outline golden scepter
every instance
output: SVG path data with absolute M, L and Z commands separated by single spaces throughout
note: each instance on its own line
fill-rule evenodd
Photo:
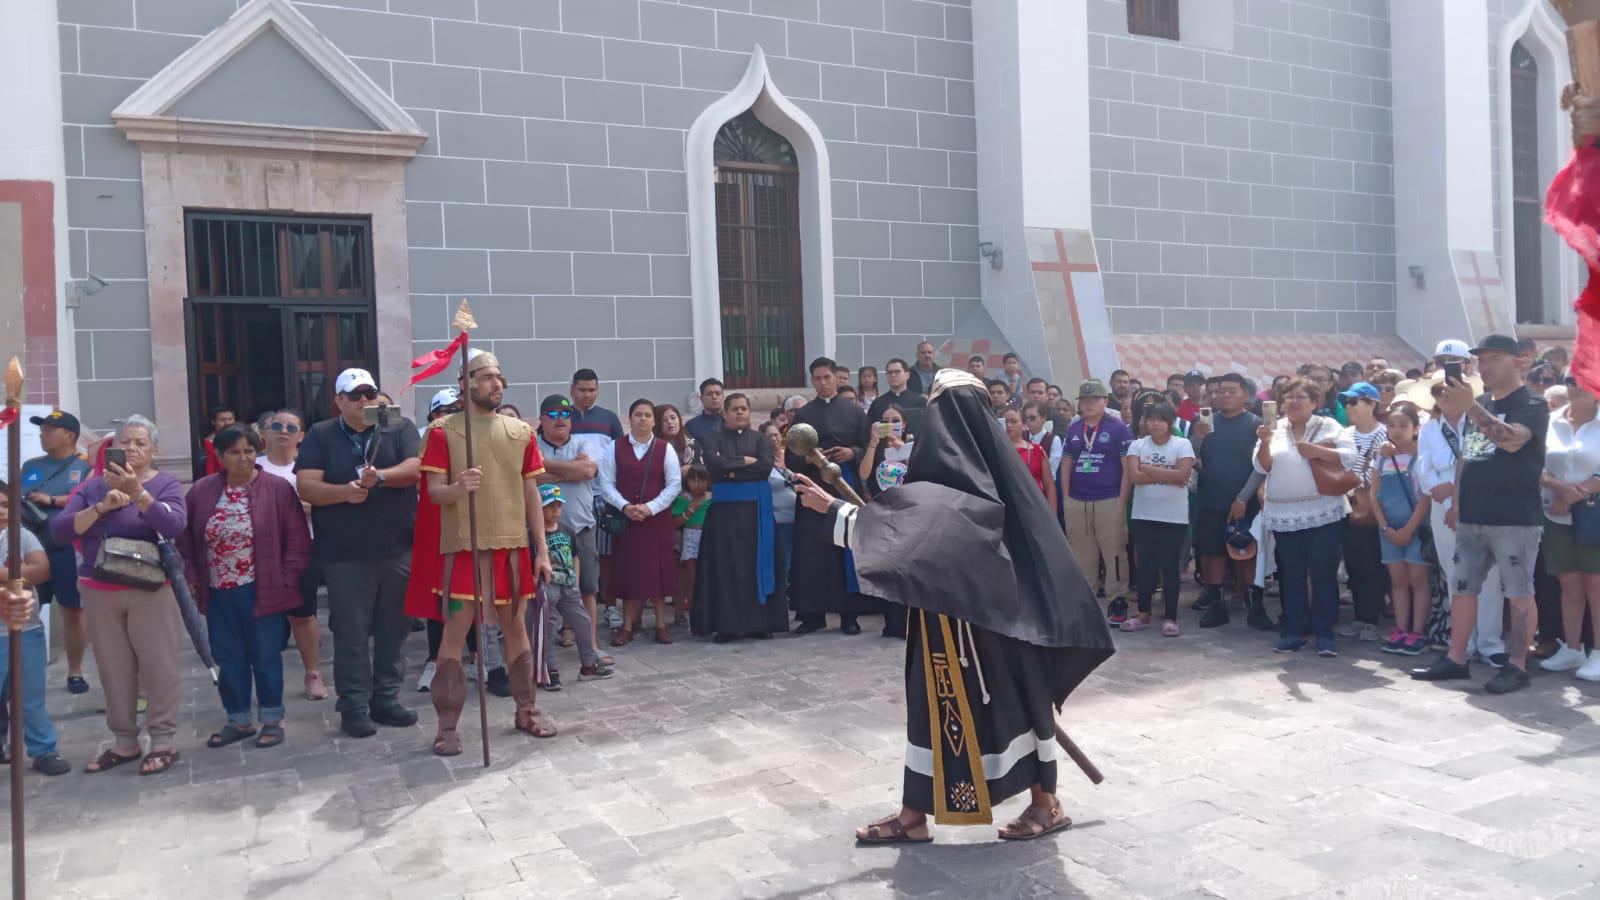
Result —
M 480 564 L 475 493 L 467 493 L 469 525 L 469 545 L 472 570 L 473 598 L 478 639 L 478 651 L 475 655 L 476 660 L 483 756 L 483 765 L 487 768 L 490 764 L 490 752 L 487 713 L 485 657 L 490 639 L 480 577 Z M 452 324 L 462 335 L 460 380 L 466 402 L 462 414 L 464 418 L 464 469 L 474 468 L 472 409 L 470 400 L 465 394 L 468 389 L 468 365 L 470 357 L 470 331 L 478 328 L 467 300 L 463 297 Z
M 10 679 L 9 704 L 11 715 L 9 739 L 11 763 L 10 770 L 11 836 L 13 897 L 22 900 L 26 891 L 24 826 L 25 828 L 23 773 L 25 759 L 23 716 L 23 668 L 22 625 L 8 622 L 8 655 Z M 7 457 L 9 514 L 7 527 L 8 567 L 8 587 L 14 594 L 28 590 L 22 575 L 21 524 L 21 445 L 20 412 L 22 407 L 24 376 L 18 357 L 12 357 L 4 375 L 5 407 L 18 417 L 10 423 L 7 439 Z

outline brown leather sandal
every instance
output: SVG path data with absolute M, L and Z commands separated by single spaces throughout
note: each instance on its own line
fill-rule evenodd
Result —
M 659 644 L 671 644 L 674 642 L 669 630 L 666 626 L 656 628 L 655 633 L 655 642 Z
M 124 756 L 109 749 L 102 752 L 97 759 L 85 767 L 84 771 L 91 774 L 106 771 L 126 763 L 138 762 L 142 757 L 140 753 L 136 752 L 132 755 Z
M 614 634 L 611 640 L 611 646 L 616 647 L 622 647 L 628 645 L 633 639 L 633 629 L 624 627 Z
M 169 770 L 178 761 L 179 753 L 175 750 L 160 750 L 150 752 L 145 756 L 138 773 L 142 776 L 149 776 L 161 774 Z
M 452 729 L 451 731 L 443 731 L 436 735 L 432 745 L 432 749 L 435 755 L 443 757 L 457 756 L 463 754 L 463 745 L 457 733 Z
M 1057 831 L 1069 828 L 1072 824 L 1071 818 L 1065 815 L 1057 802 L 1048 814 L 1030 805 L 1016 820 L 999 829 L 998 836 L 1004 840 L 1021 841 L 1035 839 Z
M 908 835 L 911 829 L 919 827 L 927 829 L 929 823 L 925 820 L 915 825 L 908 825 L 901 821 L 898 813 L 866 825 L 855 833 L 858 844 L 918 844 L 934 842 L 931 833 L 924 837 L 915 837 Z
M 553 738 L 557 733 L 556 727 L 537 710 L 529 710 L 519 709 L 515 718 L 515 729 L 540 739 Z

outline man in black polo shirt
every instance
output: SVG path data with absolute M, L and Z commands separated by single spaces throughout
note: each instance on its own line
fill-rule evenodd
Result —
M 1433 681 L 1470 678 L 1466 651 L 1478 619 L 1478 597 L 1491 567 L 1497 566 L 1511 611 L 1505 624 L 1508 661 L 1486 685 L 1488 693 L 1509 693 L 1527 686 L 1526 656 L 1537 627 L 1534 573 L 1544 522 L 1540 488 L 1549 415 L 1548 405 L 1523 385 L 1516 339 L 1505 335 L 1489 335 L 1473 351 L 1486 392 L 1473 401 L 1469 385 L 1448 377 L 1440 398 L 1467 408 L 1468 427 L 1462 437 L 1454 504 L 1444 521 L 1456 531 L 1455 571 L 1452 585 L 1450 649 L 1429 666 L 1411 671 L 1414 678 Z
M 1222 593 L 1228 555 L 1225 541 L 1228 522 L 1252 517 L 1258 508 L 1251 476 L 1253 472 L 1252 457 L 1262 419 L 1246 410 L 1247 392 L 1243 376 L 1231 372 L 1218 377 L 1215 387 L 1215 411 L 1209 422 L 1203 417 L 1196 419 L 1190 437 L 1197 455 L 1199 508 L 1195 516 L 1193 535 L 1194 550 L 1200 558 L 1204 588 L 1200 602 L 1205 611 L 1200 620 L 1200 627 L 1216 627 L 1230 622 L 1227 602 Z M 1275 629 L 1264 609 L 1262 590 L 1254 585 L 1255 563 L 1252 559 L 1234 562 L 1236 588 L 1248 594 L 1248 625 L 1259 630 Z
M 385 431 L 364 421 L 364 408 L 377 404 L 378 388 L 368 371 L 348 368 L 337 377 L 334 403 L 341 415 L 315 424 L 304 437 L 295 468 L 299 496 L 313 507 L 314 549 L 323 566 L 329 597 L 329 624 L 334 640 L 334 684 L 344 733 L 355 738 L 376 734 L 374 722 L 397 727 L 415 725 L 416 714 L 402 706 L 398 698 L 404 667 L 403 646 L 410 632 L 410 620 L 404 612 L 420 466 L 418 429 L 395 409 Z

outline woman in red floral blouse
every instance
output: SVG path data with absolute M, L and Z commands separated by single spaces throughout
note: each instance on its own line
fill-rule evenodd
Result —
M 222 747 L 258 734 L 252 718 L 252 684 L 262 724 L 256 746 L 273 747 L 285 740 L 282 727 L 284 674 L 281 656 L 287 633 L 286 613 L 302 605 L 298 583 L 310 559 L 310 536 L 301 505 L 290 482 L 264 473 L 257 465 L 260 438 L 247 428 L 230 425 L 214 439 L 223 471 L 200 479 L 190 488 L 186 502 L 192 514 L 178 542 L 194 595 L 207 616 L 208 631 L 219 671 L 218 686 L 228 723 L 207 741 L 208 747 Z

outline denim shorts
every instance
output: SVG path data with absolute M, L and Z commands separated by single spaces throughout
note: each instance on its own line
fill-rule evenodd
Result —
M 1478 596 L 1491 568 L 1498 565 L 1505 595 L 1509 598 L 1532 597 L 1535 593 L 1534 571 L 1544 526 L 1490 526 L 1461 523 L 1456 530 L 1456 539 L 1453 594 Z
M 1394 563 L 1403 563 L 1425 564 L 1422 543 L 1420 535 L 1414 535 L 1410 542 L 1404 546 L 1397 546 L 1388 539 L 1381 531 L 1378 537 L 1382 563 L 1386 565 Z

